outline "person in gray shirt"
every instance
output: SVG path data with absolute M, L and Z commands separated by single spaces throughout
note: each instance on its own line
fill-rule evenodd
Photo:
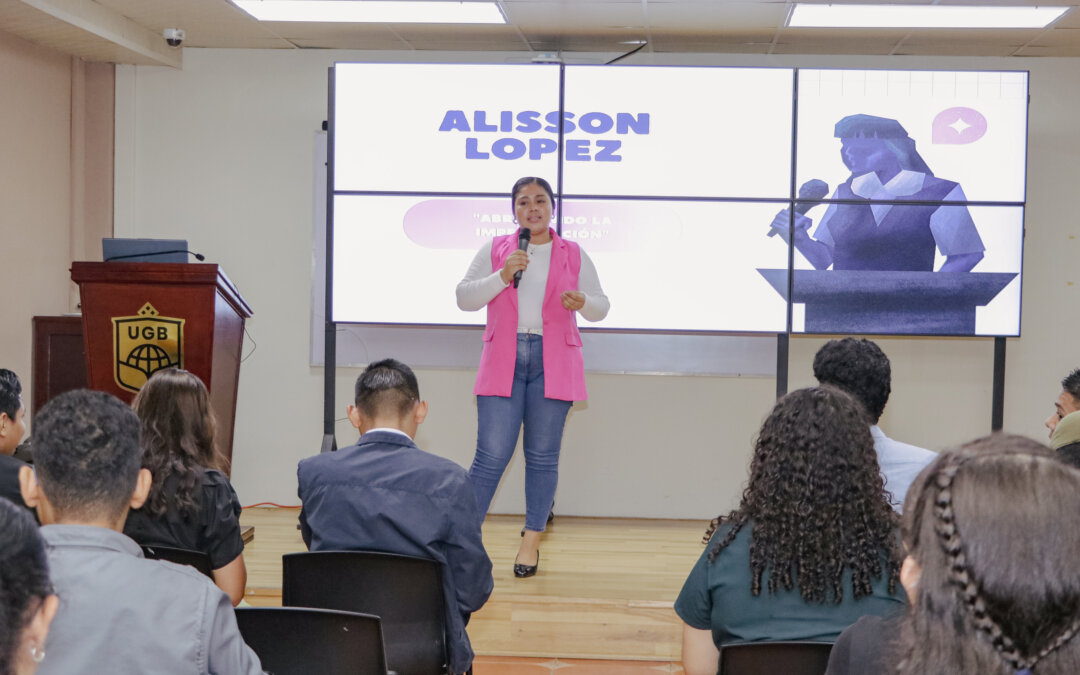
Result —
M 37 675 L 85 673 L 180 675 L 245 675 L 263 673 L 259 659 L 241 639 L 230 599 L 207 578 L 189 567 L 144 559 L 140 547 L 121 532 L 129 510 L 144 503 L 152 480 L 150 472 L 140 468 L 139 422 L 133 411 L 119 400 L 102 392 L 75 390 L 57 396 L 36 415 L 34 427 L 35 467 L 20 470 L 20 486 L 26 503 L 39 512 L 53 582 L 60 604 L 44 648 L 48 655 Z

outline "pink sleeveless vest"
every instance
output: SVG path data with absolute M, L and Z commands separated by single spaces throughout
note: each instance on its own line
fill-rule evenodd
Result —
M 551 230 L 553 240 L 550 267 L 542 307 L 543 331 L 542 342 L 546 398 L 573 401 L 586 399 L 581 337 L 576 324 L 576 313 L 563 308 L 560 296 L 563 291 L 577 290 L 581 261 L 580 247 L 575 243 L 564 240 Z M 517 349 L 518 291 L 509 285 L 487 304 L 487 324 L 483 336 L 483 348 L 474 393 L 480 395 L 511 396 Z M 499 236 L 493 241 L 491 255 L 493 271 L 501 269 L 507 257 L 517 248 L 517 234 Z

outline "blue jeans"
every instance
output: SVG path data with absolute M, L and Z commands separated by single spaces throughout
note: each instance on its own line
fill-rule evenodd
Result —
M 516 362 L 511 396 L 478 396 L 478 433 L 476 454 L 469 472 L 476 494 L 479 513 L 486 514 L 505 469 L 515 450 L 519 433 L 524 425 L 523 447 L 526 465 L 526 529 L 539 532 L 544 531 L 558 482 L 558 464 L 564 423 L 573 402 L 545 398 L 542 347 L 542 335 L 518 334 Z

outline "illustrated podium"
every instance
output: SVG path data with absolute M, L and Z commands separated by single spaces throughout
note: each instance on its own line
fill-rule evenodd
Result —
M 1016 277 L 1015 273 L 929 272 L 838 270 L 795 270 L 792 286 L 792 302 L 805 304 L 805 333 L 822 333 L 945 335 L 975 335 L 976 307 L 988 304 Z M 788 296 L 788 269 L 757 269 L 785 300 Z
M 236 398 L 245 321 L 253 312 L 217 264 L 118 262 L 73 262 L 70 277 L 80 288 L 88 383 L 91 389 L 112 393 L 128 403 L 150 375 L 161 368 L 178 367 L 191 371 L 207 384 L 216 421 L 218 448 L 231 462 Z

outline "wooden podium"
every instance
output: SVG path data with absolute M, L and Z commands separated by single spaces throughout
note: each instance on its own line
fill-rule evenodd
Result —
M 245 319 L 253 312 L 217 264 L 117 262 L 73 262 L 70 276 L 80 289 L 89 388 L 109 392 L 129 403 L 150 374 L 165 367 L 181 367 L 199 376 L 208 387 L 217 424 L 218 449 L 231 461 L 237 388 Z

